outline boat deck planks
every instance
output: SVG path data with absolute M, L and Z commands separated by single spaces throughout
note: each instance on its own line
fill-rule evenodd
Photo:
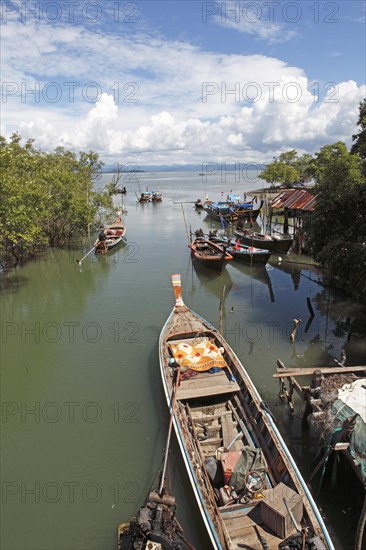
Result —
M 228 447 L 232 442 L 238 433 L 237 425 L 233 423 L 232 415 L 223 414 L 222 419 L 221 418 L 222 434 L 223 447 Z M 239 437 L 232 445 L 229 449 L 233 451 L 238 450 L 242 447 L 243 443 Z
M 247 507 L 243 506 L 239 507 L 235 506 L 231 506 L 224 508 L 220 508 L 220 512 L 225 524 L 229 531 L 233 544 L 233 549 L 246 548 L 256 550 L 262 550 L 262 545 L 258 538 L 255 528 L 256 527 L 258 531 L 266 541 L 270 548 L 277 548 L 282 539 L 278 537 L 271 531 L 261 525 L 260 516 L 260 500 L 258 502 Z M 245 545 L 242 544 L 245 540 Z
M 191 399 L 239 391 L 240 387 L 236 382 L 230 381 L 224 372 L 217 372 L 219 373 L 211 374 L 199 373 L 197 377 L 182 381 L 178 389 L 177 395 L 179 400 Z M 206 379 L 209 375 L 210 380 Z

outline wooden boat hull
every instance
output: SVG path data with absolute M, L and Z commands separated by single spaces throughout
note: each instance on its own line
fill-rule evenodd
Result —
M 235 222 L 240 219 L 244 221 L 255 221 L 259 215 L 263 202 L 262 200 L 259 207 L 254 210 L 253 205 L 249 205 L 245 208 L 240 208 L 236 205 L 234 205 L 227 203 L 222 204 L 227 204 L 227 208 L 221 208 L 217 207 L 213 201 L 205 201 L 202 206 L 202 207 L 208 215 L 210 217 L 220 222 L 223 217 L 226 222 L 230 224 Z
M 147 192 L 143 192 L 145 193 L 140 193 L 142 194 L 138 197 L 137 198 L 138 202 L 141 203 L 151 202 L 152 201 L 152 197 L 151 193 Z
M 151 196 L 151 201 L 154 202 L 161 202 L 162 200 L 162 192 L 160 191 L 152 191 Z
M 316 505 L 274 422 L 270 413 L 261 399 L 242 364 L 226 341 L 212 325 L 184 305 L 179 288 L 176 283 L 174 289 L 176 304 L 161 332 L 159 342 L 160 369 L 167 403 L 170 408 L 175 383 L 169 365 L 169 359 L 178 347 L 198 342 L 205 343 L 208 338 L 218 349 L 222 347 L 221 356 L 228 366 L 215 374 L 200 371 L 196 377 L 183 380 L 178 386 L 176 404 L 173 414 L 173 424 L 190 481 L 205 525 L 215 550 L 234 550 L 245 547 L 259 550 L 264 547 L 258 536 L 263 537 L 270 549 L 277 549 L 279 544 L 295 531 L 290 521 L 285 528 L 285 533 L 280 533 L 277 526 L 271 524 L 272 519 L 280 515 L 270 504 L 276 493 L 300 504 L 301 509 L 296 511 L 298 521 L 309 528 L 314 535 L 317 550 L 335 550 Z M 220 448 L 230 447 L 236 454 L 243 445 L 262 449 L 266 469 L 262 473 L 263 487 L 256 496 L 253 492 L 253 484 L 250 485 L 249 500 L 223 503 L 222 494 L 224 480 L 215 485 L 208 473 L 208 460 L 212 461 Z M 207 427 L 205 441 L 201 432 L 202 423 Z M 277 508 L 283 508 L 284 504 L 279 501 Z M 184 376 L 179 372 L 178 379 Z
M 126 229 L 123 223 L 117 220 L 116 222 L 107 227 L 104 231 L 106 236 L 106 240 L 101 242 L 99 239 L 94 243 L 95 249 L 95 254 L 104 254 L 116 248 L 121 244 L 125 242 L 125 235 Z
M 99 243 L 96 245 L 96 249 L 95 253 L 98 254 L 104 254 L 114 249 L 124 242 L 122 238 L 117 238 L 119 239 L 108 239 L 104 242 L 106 242 L 106 247 L 103 246 L 103 244 Z
M 216 244 L 220 244 L 221 246 L 230 244 L 227 249 L 229 253 L 233 256 L 234 260 L 235 260 L 253 265 L 265 265 L 268 261 L 271 255 L 270 251 L 254 247 L 253 246 L 241 245 L 232 241 L 229 243 L 227 239 L 220 238 L 216 235 L 212 236 L 212 241 Z
M 207 240 L 197 239 L 189 245 L 193 259 L 202 265 L 211 269 L 219 273 L 221 273 L 227 262 L 232 260 L 233 256 L 217 244 Z
M 255 209 L 249 209 L 251 208 L 245 209 L 241 209 L 243 208 L 234 209 L 237 214 L 239 219 L 246 221 L 250 220 L 254 222 L 258 217 L 262 208 L 263 204 L 263 200 L 261 200 L 259 207 Z
M 280 253 L 287 254 L 294 240 L 290 237 L 272 237 L 265 239 L 266 235 L 257 234 L 262 236 L 257 238 L 256 233 L 249 231 L 241 231 L 237 230 L 234 234 L 239 240 L 240 238 L 240 243 L 245 245 Z
M 230 248 L 229 250 L 235 260 L 251 264 L 261 265 L 265 265 L 268 261 L 272 253 L 266 250 L 256 249 L 253 250 L 251 246 L 247 248 L 240 248 L 236 251 L 235 248 Z

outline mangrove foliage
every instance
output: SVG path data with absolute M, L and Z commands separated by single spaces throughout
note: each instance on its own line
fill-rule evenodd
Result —
M 104 209 L 111 206 L 111 199 L 106 191 L 95 191 L 94 185 L 102 166 L 97 154 L 82 152 L 77 155 L 59 146 L 52 154 L 34 148 L 32 140 L 27 141 L 25 145 L 21 145 L 21 135 L 13 134 L 9 141 L 0 136 L 0 162 L 1 168 L 0 191 L 0 226 L 2 263 L 18 262 L 35 255 L 49 246 L 61 246 L 69 242 L 76 233 L 86 231 L 89 225 L 93 224 Z

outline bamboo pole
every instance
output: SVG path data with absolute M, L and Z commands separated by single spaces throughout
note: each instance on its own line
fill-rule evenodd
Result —
M 219 331 L 222 336 L 223 334 L 223 317 L 222 313 L 224 297 L 226 289 L 226 285 L 224 285 L 222 289 L 222 291 L 219 308 Z
M 184 221 L 187 234 L 189 244 L 192 240 L 190 234 L 189 235 L 186 219 L 183 205 L 181 202 L 181 205 Z
M 173 420 L 173 416 L 174 416 L 177 398 L 177 394 L 180 380 L 180 369 L 178 368 L 177 370 L 174 388 L 174 394 L 172 398 L 171 412 L 167 438 L 166 445 L 163 468 L 160 481 L 160 485 L 158 491 L 159 495 L 161 498 L 164 485 L 166 469 L 169 451 L 170 442 Z

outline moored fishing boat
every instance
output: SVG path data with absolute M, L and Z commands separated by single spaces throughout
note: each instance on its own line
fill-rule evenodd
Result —
M 237 242 L 231 242 L 231 246 L 228 247 L 228 251 L 233 257 L 236 260 L 252 264 L 256 264 L 265 265 L 268 261 L 271 255 L 270 251 L 250 246 L 240 244 Z
M 95 241 L 94 245 L 96 254 L 104 254 L 113 249 L 123 242 L 125 242 L 125 238 L 124 238 L 126 231 L 125 225 L 122 221 L 118 220 L 107 227 L 100 233 L 99 238 Z
M 146 191 L 147 192 L 141 192 L 140 197 L 137 198 L 140 203 L 150 202 L 152 197 L 150 192 Z
M 126 187 L 124 186 L 121 188 L 115 187 L 111 192 L 111 194 L 126 194 L 127 192 Z
M 175 390 L 171 397 L 171 413 L 162 469 L 157 487 L 152 489 L 148 494 L 144 503 L 140 508 L 136 516 L 131 518 L 129 522 L 119 524 L 117 532 L 118 540 L 118 550 L 196 550 L 186 539 L 182 528 L 176 517 L 176 505 L 174 497 L 166 491 L 165 480 L 172 428 L 173 414 L 175 410 L 176 402 L 176 394 Z
M 176 303 L 161 332 L 159 343 L 160 368 L 165 395 L 169 405 L 173 388 L 176 393 L 176 405 L 172 413 L 173 423 L 183 458 L 202 517 L 215 550 L 234 550 L 245 547 L 257 550 L 264 548 L 277 549 L 335 550 L 317 507 L 303 479 L 280 434 L 268 408 L 262 400 L 243 366 L 224 338 L 215 328 L 185 305 L 182 298 L 180 275 L 172 275 L 172 279 Z M 179 364 L 175 377 L 169 364 L 172 359 Z
M 210 217 L 219 221 L 225 220 L 227 224 L 233 223 L 239 220 L 250 220 L 253 222 L 257 219 L 263 204 L 262 200 L 258 208 L 254 208 L 253 202 L 247 203 L 236 203 L 229 201 L 223 201 L 215 202 L 206 200 L 202 206 L 205 211 Z
M 235 237 L 239 239 L 241 243 L 245 245 L 268 250 L 272 252 L 277 252 L 287 254 L 293 242 L 293 238 L 288 235 L 267 235 L 253 231 L 249 229 L 238 229 L 234 233 Z
M 218 236 L 216 230 L 211 230 L 209 233 L 209 239 L 216 244 L 227 247 L 227 252 L 232 255 L 235 260 L 252 264 L 261 265 L 265 265 L 268 261 L 271 255 L 271 251 L 249 246 L 240 244 L 238 239 L 236 243 L 233 239 L 229 242 L 227 238 Z
M 152 190 L 151 195 L 151 201 L 154 202 L 161 202 L 162 200 L 162 193 L 159 188 L 158 190 Z
M 202 236 L 197 236 L 200 235 L 199 231 L 196 231 L 197 238 L 188 245 L 191 250 L 191 252 L 193 259 L 203 265 L 220 273 L 223 269 L 227 262 L 232 260 L 233 256 L 226 251 L 227 245 L 221 246 L 220 244 L 214 243 L 204 237 L 202 232 Z

